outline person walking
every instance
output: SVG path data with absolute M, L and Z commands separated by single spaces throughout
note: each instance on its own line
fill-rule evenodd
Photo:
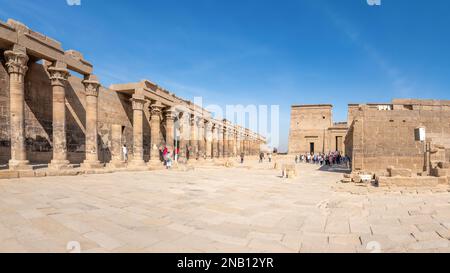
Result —
M 123 159 L 125 162 L 128 162 L 128 149 L 126 145 L 124 144 L 122 147 L 122 151 Z
M 245 163 L 244 162 L 244 155 L 245 157 L 244 153 L 242 153 L 240 154 L 241 164 Z
M 165 158 L 166 165 L 166 169 L 171 169 L 172 165 L 172 153 L 169 151 L 168 151 Z
M 272 154 L 269 154 L 268 157 L 269 163 L 273 162 L 272 161 Z

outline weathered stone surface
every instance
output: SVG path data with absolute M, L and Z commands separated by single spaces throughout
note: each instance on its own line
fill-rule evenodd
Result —
M 343 174 L 320 171 L 316 165 L 300 164 L 296 166 L 302 175 L 285 183 L 280 183 L 279 171 L 271 169 L 269 163 L 259 164 L 254 157 L 243 164 L 249 168 L 227 169 L 215 166 L 202 167 L 190 172 L 160 170 L 151 172 L 121 172 L 112 174 L 84 175 L 76 177 L 60 177 L 24 178 L 23 183 L 18 183 L 16 179 L 1 181 L 1 200 L 7 210 L 0 210 L 0 252 L 14 252 L 19 241 L 23 252 L 65 252 L 68 241 L 79 241 L 82 253 L 97 252 L 227 252 L 286 252 L 290 253 L 307 252 L 384 252 L 433 252 L 448 249 L 448 230 L 450 223 L 448 202 L 450 195 L 448 191 L 434 193 L 427 189 L 410 191 L 381 188 L 361 194 L 348 194 L 360 185 L 344 184 L 344 191 L 336 191 L 334 187 Z
M 396 187 L 435 187 L 439 185 L 439 178 L 435 177 L 378 177 L 378 185 L 381 187 L 395 186 Z
M 16 171 L 0 171 L 0 179 L 8 179 L 17 178 L 19 177 L 19 173 Z
M 450 125 L 448 121 L 450 117 L 450 101 L 438 100 L 394 100 L 390 103 L 378 104 L 352 105 L 348 107 L 352 122 L 346 140 L 347 153 L 352 159 L 352 170 L 360 170 L 373 171 L 381 175 L 389 166 L 398 169 L 410 169 L 413 175 L 424 171 L 426 164 L 424 159 L 428 158 L 432 165 L 436 162 L 450 162 L 449 154 L 450 146 Z M 426 128 L 426 135 L 430 153 L 426 158 L 425 154 L 424 143 L 415 139 L 415 130 L 419 127 Z
M 401 168 L 397 168 L 391 167 L 389 168 L 388 169 L 389 175 L 392 177 L 412 177 L 412 171 L 409 169 Z

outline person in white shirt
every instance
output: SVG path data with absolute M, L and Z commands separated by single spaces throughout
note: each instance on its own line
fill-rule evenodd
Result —
M 124 144 L 122 148 L 122 152 L 124 161 L 127 162 L 128 162 L 128 149 L 126 145 Z

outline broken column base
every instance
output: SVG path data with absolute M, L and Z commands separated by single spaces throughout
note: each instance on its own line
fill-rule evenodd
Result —
M 14 171 L 22 171 L 33 170 L 33 167 L 28 163 L 30 162 L 26 160 L 24 161 L 10 160 L 8 166 L 9 166 L 9 170 Z
M 152 170 L 159 170 L 164 168 L 164 166 L 163 161 L 162 163 L 159 159 L 157 160 L 151 160 L 147 163 L 147 167 Z
M 127 163 L 124 161 L 112 161 L 107 164 L 107 168 L 112 169 L 123 169 L 127 167 Z
M 104 164 L 99 162 L 100 161 L 85 161 L 79 166 L 84 169 L 97 169 L 104 168 L 105 165 Z
M 416 176 L 418 177 L 386 177 L 382 176 L 377 178 L 377 182 L 379 187 L 429 187 L 435 187 L 439 185 L 448 184 L 447 178 L 443 179 L 436 177 Z
M 67 170 L 73 168 L 70 166 L 70 162 L 67 160 L 52 160 L 50 164 L 48 165 L 48 169 L 51 170 Z
M 282 169 L 282 177 L 285 178 L 292 179 L 296 177 L 297 176 L 297 172 L 296 168 L 294 164 L 283 164 Z

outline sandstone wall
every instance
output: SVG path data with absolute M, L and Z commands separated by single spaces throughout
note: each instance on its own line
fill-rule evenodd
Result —
M 10 137 L 9 126 L 9 91 L 8 87 L 9 83 L 9 78 L 4 66 L 3 60 L 0 59 L 2 61 L 0 67 L 0 165 L 8 161 L 10 157 L 10 145 L 9 141 Z M 3 55 L 0 51 L 0 56 L 4 56 Z
M 450 147 L 450 111 L 449 104 L 442 102 L 430 104 L 425 101 L 420 101 L 416 100 L 414 104 L 401 104 L 397 101 L 393 106 L 391 111 L 381 111 L 372 107 L 366 106 L 362 106 L 355 114 L 354 121 L 347 137 L 346 144 L 349 148 L 347 149 L 353 160 L 352 166 L 355 171 L 359 170 L 381 172 L 385 172 L 388 167 L 408 168 L 418 173 L 423 171 L 424 165 L 424 148 L 423 143 L 415 140 L 414 130 L 418 127 L 425 127 L 427 132 L 427 139 L 431 140 L 432 144 L 444 147 L 447 154 Z M 443 159 L 448 161 L 448 157 Z
M 26 104 L 25 117 L 27 152 L 27 156 L 32 163 L 40 163 L 44 164 L 50 162 L 52 158 L 52 95 L 50 81 L 44 67 L 40 64 L 35 63 L 29 65 L 29 70 L 25 79 L 25 96 Z M 108 162 L 111 157 L 111 124 L 120 124 L 123 128 L 123 143 L 127 144 L 132 156 L 132 112 L 130 98 L 105 88 L 101 88 L 99 94 L 99 116 L 98 120 L 99 136 L 99 159 L 103 162 Z M 66 87 L 66 107 L 68 156 L 71 163 L 80 163 L 84 160 L 85 138 L 85 102 L 84 87 L 81 79 L 75 76 L 71 76 Z M 6 164 L 10 158 L 9 127 L 9 98 L 8 77 L 3 64 L 0 69 L 0 164 Z M 144 122 L 144 144 L 146 160 L 149 158 L 150 142 L 149 114 L 146 108 L 146 122 Z

